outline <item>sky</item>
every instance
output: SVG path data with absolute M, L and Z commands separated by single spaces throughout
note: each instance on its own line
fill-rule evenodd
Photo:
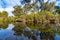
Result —
M 0 0 L 0 10 L 1 12 L 5 10 L 6 11 L 8 12 L 9 16 L 13 16 L 12 12 L 10 12 L 14 10 L 13 6 L 17 5 L 21 5 L 21 1 L 23 0 Z M 51 2 L 55 1 L 57 6 L 60 6 L 60 0 L 49 0 L 49 2 Z M 45 3 L 47 0 L 44 0 Z

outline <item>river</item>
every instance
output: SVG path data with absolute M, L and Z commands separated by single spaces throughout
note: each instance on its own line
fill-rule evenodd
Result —
M 58 31 L 58 33 L 52 30 L 47 32 L 48 29 L 46 30 L 43 29 L 42 31 L 39 26 L 40 31 L 39 29 L 38 31 L 38 27 L 33 27 L 33 25 L 30 25 L 26 26 L 28 25 L 19 24 L 15 24 L 9 23 L 11 24 L 7 24 L 5 28 L 1 27 L 0 30 L 0 40 L 60 40 L 60 35 Z M 37 26 L 38 26 L 38 25 L 37 24 Z M 28 27 L 29 26 L 31 27 Z M 55 29 L 56 29 L 56 28 L 55 27 Z M 43 30 L 44 30 L 44 31 L 43 32 Z

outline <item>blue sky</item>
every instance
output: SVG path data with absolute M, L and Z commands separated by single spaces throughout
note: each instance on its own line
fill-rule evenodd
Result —
M 0 11 L 2 12 L 4 10 L 8 12 L 10 17 L 11 16 L 14 15 L 10 12 L 14 10 L 13 7 L 13 6 L 17 5 L 21 5 L 21 3 L 19 3 L 23 0 L 0 0 Z M 49 0 L 49 2 L 51 2 L 55 1 L 57 6 L 60 6 L 60 0 Z M 46 2 L 48 0 L 43 0 Z M 3 8 L 2 9 L 2 7 L 3 7 Z

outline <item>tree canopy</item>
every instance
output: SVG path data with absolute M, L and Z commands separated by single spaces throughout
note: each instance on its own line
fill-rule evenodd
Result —
M 3 12 L 0 12 L 0 17 L 7 17 L 8 15 L 9 14 L 5 11 L 1 11 Z
M 60 14 L 60 8 L 58 9 L 56 9 L 55 13 L 56 11 L 59 15 Z

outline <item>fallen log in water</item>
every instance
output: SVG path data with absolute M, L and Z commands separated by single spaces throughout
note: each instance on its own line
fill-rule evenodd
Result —
M 14 21 L 17 22 L 22 22 L 24 21 L 18 20 Z
M 16 19 L 15 22 L 22 22 L 24 21 L 20 19 Z

